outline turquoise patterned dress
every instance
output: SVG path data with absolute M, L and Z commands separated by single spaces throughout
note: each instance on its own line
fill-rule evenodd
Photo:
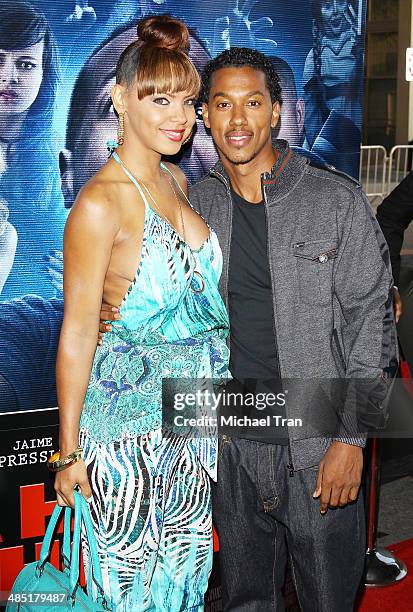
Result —
M 218 291 L 218 283 L 222 268 L 222 256 L 216 235 L 212 230 L 203 245 L 197 250 L 191 249 L 174 228 L 151 207 L 141 187 L 114 152 L 114 157 L 135 185 L 145 205 L 145 217 L 141 257 L 136 275 L 121 304 L 122 320 L 112 323 L 113 331 L 104 335 L 103 342 L 96 351 L 80 423 L 80 440 L 93 492 L 91 511 L 97 537 L 105 590 L 114 612 L 153 610 L 160 611 L 203 610 L 203 599 L 212 565 L 212 530 L 210 500 L 210 477 L 216 474 L 216 438 L 212 436 L 195 439 L 162 431 L 162 378 L 220 379 L 229 377 L 228 366 L 229 354 L 226 342 L 229 326 L 226 309 Z M 85 548 L 85 567 L 88 568 L 88 552 Z

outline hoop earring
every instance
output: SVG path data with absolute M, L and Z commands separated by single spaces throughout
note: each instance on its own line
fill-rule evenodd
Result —
M 119 113 L 118 120 L 118 145 L 123 145 L 124 143 L 124 113 Z

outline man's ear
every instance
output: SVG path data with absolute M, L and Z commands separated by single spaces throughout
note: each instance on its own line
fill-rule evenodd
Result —
M 205 127 L 209 129 L 210 127 L 209 116 L 208 109 L 208 105 L 205 103 L 203 103 L 202 106 L 202 115 L 205 126 Z
M 300 135 L 300 139 L 301 137 L 303 141 L 304 132 L 305 112 L 305 102 L 303 98 L 299 98 L 297 99 L 296 108 L 296 113 L 298 130 Z
M 63 195 L 65 208 L 69 208 L 73 205 L 74 197 L 73 175 L 72 154 L 68 149 L 62 149 L 59 154 L 59 166 L 61 181 L 61 190 Z
M 280 103 L 277 101 L 273 103 L 272 107 L 271 124 L 271 128 L 275 128 L 276 127 L 280 117 L 280 111 L 281 113 L 280 107 Z

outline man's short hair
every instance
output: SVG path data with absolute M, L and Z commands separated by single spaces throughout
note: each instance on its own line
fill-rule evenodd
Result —
M 211 83 L 211 77 L 217 71 L 224 68 L 247 66 L 260 71 L 264 73 L 268 90 L 270 94 L 272 103 L 278 102 L 282 104 L 281 89 L 278 75 L 270 59 L 259 51 L 252 49 L 240 47 L 233 47 L 226 50 L 207 63 L 201 75 L 201 89 L 199 99 L 199 103 L 207 103 L 209 98 Z

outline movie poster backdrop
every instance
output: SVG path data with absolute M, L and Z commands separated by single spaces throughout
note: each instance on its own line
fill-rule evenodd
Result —
M 280 122 L 273 136 L 287 139 L 292 146 L 318 163 L 327 163 L 357 178 L 361 132 L 365 13 L 365 0 L 139 0 L 33 0 L 30 11 L 16 0 L 2 0 L 0 8 L 0 428 L 3 434 L 0 455 L 0 485 L 3 509 L 0 533 L 0 591 L 6 592 L 22 564 L 33 560 L 38 552 L 46 520 L 53 506 L 54 493 L 44 463 L 57 445 L 57 421 L 55 381 L 55 359 L 63 312 L 62 279 L 62 239 L 66 217 L 82 185 L 104 164 L 108 157 L 107 142 L 116 138 L 117 124 L 110 97 L 116 63 L 121 51 L 136 38 L 136 22 L 145 15 L 167 13 L 183 19 L 191 29 L 190 56 L 200 72 L 209 59 L 230 46 L 252 46 L 271 57 L 280 76 L 283 100 Z M 218 157 L 199 113 L 193 143 L 182 151 L 179 162 L 191 184 L 203 177 Z M 209 599 L 219 601 L 217 576 Z

